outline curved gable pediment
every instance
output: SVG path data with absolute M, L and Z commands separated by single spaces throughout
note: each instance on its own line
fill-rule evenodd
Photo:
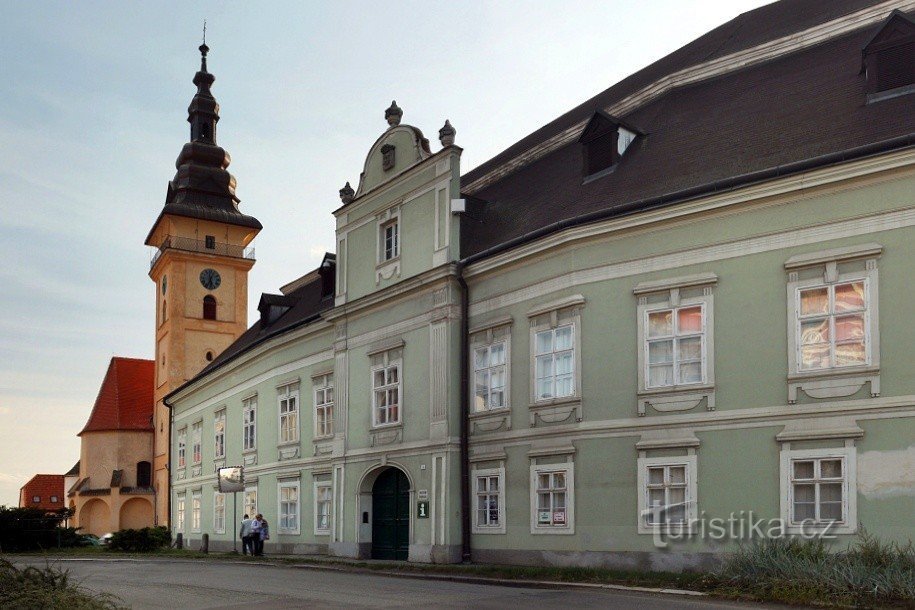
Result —
M 428 141 L 419 129 L 410 125 L 397 125 L 390 128 L 378 138 L 372 146 L 367 156 L 355 196 L 358 197 L 385 183 L 429 157 L 431 153 Z

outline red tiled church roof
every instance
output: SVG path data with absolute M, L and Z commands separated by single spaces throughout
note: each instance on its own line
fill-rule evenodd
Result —
M 64 475 L 56 474 L 37 474 L 20 489 L 20 507 L 38 508 L 50 511 L 64 508 Z M 32 500 L 36 497 L 40 498 L 37 503 Z M 52 496 L 56 498 L 56 501 L 51 501 Z
M 88 432 L 120 430 L 154 430 L 152 420 L 154 401 L 153 395 L 154 385 L 154 361 L 150 360 L 114 357 L 111 361 L 89 419 L 80 434 Z

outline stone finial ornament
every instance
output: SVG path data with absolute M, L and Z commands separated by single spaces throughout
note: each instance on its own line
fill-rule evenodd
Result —
M 400 124 L 401 118 L 403 114 L 403 110 L 397 106 L 396 101 L 392 100 L 391 106 L 385 111 L 385 118 L 391 128 Z
M 456 130 L 451 124 L 449 120 L 446 120 L 444 126 L 439 131 L 439 138 L 443 147 L 447 147 L 453 145 L 455 140 Z
M 351 203 L 354 199 L 355 192 L 352 188 L 349 182 L 347 181 L 344 187 L 341 189 L 339 191 L 340 198 L 344 205 Z

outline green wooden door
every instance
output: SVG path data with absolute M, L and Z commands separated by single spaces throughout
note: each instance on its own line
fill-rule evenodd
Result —
M 409 483 L 405 473 L 395 468 L 389 468 L 379 476 L 373 486 L 372 517 L 372 559 L 387 559 L 408 560 L 410 507 L 409 502 Z

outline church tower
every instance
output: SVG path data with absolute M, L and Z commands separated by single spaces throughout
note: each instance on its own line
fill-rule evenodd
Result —
M 190 140 L 182 149 L 176 162 L 177 173 L 168 186 L 165 204 L 146 239 L 146 245 L 156 248 L 148 275 L 156 284 L 155 413 L 154 483 L 156 491 L 156 524 L 166 525 L 168 520 L 170 416 L 162 398 L 193 377 L 247 329 L 247 275 L 254 263 L 253 249 L 248 246 L 262 227 L 258 219 L 240 212 L 235 191 L 236 179 L 226 170 L 230 163 L 230 155 L 216 144 L 216 130 L 219 119 L 219 106 L 210 90 L 215 78 L 207 69 L 208 48 L 205 44 L 199 47 L 202 65 L 192 81 L 198 88 L 189 106 Z

